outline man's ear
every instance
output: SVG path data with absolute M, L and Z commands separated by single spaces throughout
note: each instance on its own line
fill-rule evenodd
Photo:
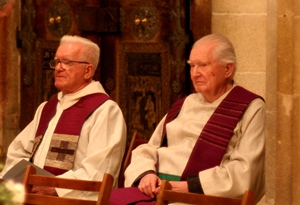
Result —
M 92 64 L 88 64 L 85 70 L 85 74 L 84 75 L 85 79 L 91 79 L 93 77 L 94 71 L 94 66 Z
M 228 77 L 232 76 L 233 75 L 235 70 L 235 66 L 234 63 L 228 63 L 227 65 L 226 63 L 225 70 L 226 68 L 225 76 Z

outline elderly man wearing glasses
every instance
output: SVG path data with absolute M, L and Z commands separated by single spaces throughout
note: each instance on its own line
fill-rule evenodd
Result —
M 5 166 L 1 174 L 4 174 L 22 159 L 30 161 L 36 165 L 60 177 L 75 179 L 94 180 L 101 180 L 105 172 L 110 173 L 115 179 L 114 187 L 117 187 L 118 175 L 126 144 L 126 124 L 122 113 L 117 103 L 110 99 L 99 82 L 97 82 L 92 79 L 99 61 L 100 51 L 98 45 L 82 37 L 66 35 L 62 37 L 54 59 L 50 61 L 50 67 L 54 69 L 55 82 L 54 85 L 61 91 L 47 102 L 42 103 L 38 108 L 33 120 L 15 139 L 9 147 Z M 79 193 L 76 191 L 55 190 L 54 188 L 38 187 L 34 187 L 35 192 L 39 194 L 55 195 L 91 199 L 96 196 L 89 195 L 92 193 Z

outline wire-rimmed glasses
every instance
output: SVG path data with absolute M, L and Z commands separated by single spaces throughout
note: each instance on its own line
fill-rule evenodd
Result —
M 55 67 L 59 64 L 57 63 L 61 63 L 62 66 L 65 70 L 65 68 L 69 68 L 75 64 L 73 63 L 89 64 L 88 62 L 82 61 L 76 61 L 65 59 L 54 59 L 50 60 L 49 64 L 50 68 L 55 69 Z

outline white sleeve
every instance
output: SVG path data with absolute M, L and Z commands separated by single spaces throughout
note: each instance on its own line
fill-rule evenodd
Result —
M 129 187 L 132 186 L 136 179 L 143 173 L 150 170 L 157 172 L 158 153 L 157 150 L 160 147 L 161 143 L 161 138 L 165 117 L 160 121 L 160 122 L 153 133 L 148 143 L 147 144 L 143 144 L 139 146 L 134 150 L 132 152 L 131 162 L 130 164 L 125 171 L 125 187 Z

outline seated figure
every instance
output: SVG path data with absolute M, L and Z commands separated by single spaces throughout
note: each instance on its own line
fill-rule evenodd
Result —
M 48 101 L 43 103 L 38 107 L 33 120 L 27 126 L 13 141 L 10 145 L 8 151 L 5 166 L 1 174 L 3 175 L 21 160 L 24 159 L 31 162 L 41 168 L 59 177 L 74 179 L 93 180 L 102 180 L 103 174 L 108 173 L 114 177 L 114 187 L 117 187 L 118 176 L 126 144 L 126 124 L 122 113 L 117 103 L 112 100 L 104 90 L 100 82 L 94 81 L 93 77 L 99 61 L 100 51 L 98 45 L 87 39 L 77 36 L 71 36 L 67 35 L 62 37 L 54 59 L 50 61 L 50 67 L 54 69 L 55 80 L 54 85 L 61 91 Z M 97 199 L 96 195 L 69 190 L 57 189 L 50 187 L 34 187 L 33 192 L 39 194 L 53 195 L 91 199 Z
M 234 75 L 236 71 L 236 57 L 233 45 L 225 36 L 214 34 L 210 34 L 196 41 L 192 48 L 188 62 L 190 66 L 190 73 L 194 88 L 196 92 L 191 94 L 175 103 L 157 126 L 148 143 L 140 146 L 133 151 L 131 162 L 125 172 L 125 188 L 113 190 L 110 204 L 125 204 L 154 203 L 155 198 L 159 191 L 162 179 L 170 181 L 173 190 L 181 192 L 191 192 L 203 194 L 230 197 L 241 197 L 246 190 L 251 190 L 256 195 L 256 201 L 260 200 L 264 193 L 265 115 L 265 103 L 261 97 L 241 87 L 234 82 Z M 120 198 L 125 199 L 120 202 Z

